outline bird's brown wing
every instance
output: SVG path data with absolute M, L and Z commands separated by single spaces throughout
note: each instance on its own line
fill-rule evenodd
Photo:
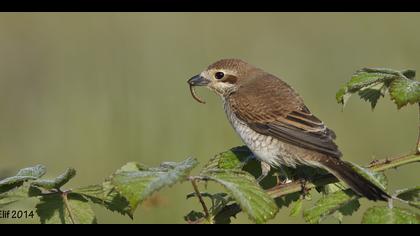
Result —
M 337 158 L 341 157 L 341 153 L 334 142 L 335 136 L 334 132 L 326 127 L 321 120 L 314 116 L 304 104 L 302 100 L 296 92 L 287 84 L 274 76 L 268 74 L 261 78 L 251 80 L 246 84 L 242 85 L 237 91 L 229 96 L 228 101 L 230 108 L 237 118 L 244 122 L 253 130 L 261 134 L 274 137 L 279 140 L 304 148 L 316 151 Z

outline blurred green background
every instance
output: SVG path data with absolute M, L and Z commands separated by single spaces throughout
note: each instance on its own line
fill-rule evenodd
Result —
M 399 110 L 387 97 L 380 101 L 375 111 L 371 111 L 370 106 L 353 96 L 343 113 L 335 100 L 335 93 L 350 77 L 353 72 L 362 67 L 387 67 L 397 69 L 418 69 L 420 65 L 420 14 L 348 13 L 56 13 L 1 13 L 0 21 L 0 178 L 12 175 L 20 168 L 40 163 L 48 167 L 47 177 L 54 177 L 68 167 L 74 167 L 79 173 L 67 186 L 76 187 L 99 183 L 126 162 L 134 160 L 154 167 L 163 161 L 179 161 L 191 156 L 198 158 L 202 164 L 215 154 L 242 143 L 227 122 L 219 97 L 204 89 L 198 89 L 198 93 L 207 101 L 206 105 L 199 104 L 191 98 L 186 82 L 190 77 L 200 72 L 209 64 L 221 58 L 240 58 L 283 78 L 301 94 L 310 109 L 338 134 L 337 142 L 346 159 L 361 164 L 367 164 L 373 159 L 405 154 L 413 150 L 417 136 L 418 108 L 412 105 Z M 190 185 L 186 183 L 161 191 L 137 210 L 134 221 L 94 206 L 100 223 L 183 223 L 183 216 L 191 210 L 200 208 L 195 200 L 185 200 L 185 195 L 191 191 Z M 391 190 L 418 185 L 418 166 L 412 165 L 387 172 Z M 289 217 L 289 209 L 281 209 L 280 214 L 269 223 L 302 223 L 303 219 Z M 345 223 L 358 223 L 365 208 L 372 204 L 363 199 L 362 209 L 350 217 L 345 217 Z M 248 222 L 247 217 L 241 214 L 235 222 Z M 25 202 L 15 207 L 26 209 L 32 205 Z

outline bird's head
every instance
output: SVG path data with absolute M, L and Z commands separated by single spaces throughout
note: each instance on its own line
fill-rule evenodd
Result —
M 222 59 L 212 64 L 199 74 L 195 76 L 188 80 L 188 84 L 189 84 L 191 88 L 195 86 L 205 86 L 216 93 L 222 97 L 225 97 L 234 92 L 243 84 L 251 79 L 256 77 L 256 73 L 260 71 L 260 70 L 253 66 L 239 59 Z

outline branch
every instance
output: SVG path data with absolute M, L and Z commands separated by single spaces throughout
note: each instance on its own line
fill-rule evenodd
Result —
M 416 162 L 420 162 L 420 155 L 408 155 L 406 156 L 383 159 L 384 160 L 375 161 L 366 167 L 373 171 L 380 172 L 390 169 L 402 166 L 407 164 Z M 274 198 L 281 197 L 288 194 L 302 191 L 302 185 L 300 181 L 294 181 L 289 183 L 276 186 L 267 190 L 268 194 Z M 340 182 L 337 178 L 330 174 L 326 174 L 328 175 L 323 175 L 316 178 L 311 181 L 311 183 L 306 184 L 305 187 L 307 190 L 312 189 L 316 187 L 322 186 L 333 183 Z
M 199 200 L 199 201 L 203 208 L 205 215 L 206 219 L 210 222 L 211 221 L 211 217 L 208 209 L 202 197 L 201 193 L 198 188 L 196 181 L 197 180 L 193 177 L 191 177 L 189 178 L 191 182 L 195 192 Z
M 418 103 L 419 107 L 419 130 L 417 143 L 416 154 L 420 154 L 420 103 Z
M 272 188 L 266 190 L 269 195 L 274 198 L 278 198 L 289 194 L 298 192 L 307 191 L 316 187 L 324 186 L 330 184 L 335 183 L 340 181 L 337 178 L 330 174 L 326 174 L 311 180 L 311 183 L 304 184 L 303 186 L 301 180 L 296 180 L 292 182 L 285 184 L 278 185 Z M 366 167 L 373 171 L 380 172 L 390 169 L 396 168 L 411 163 L 420 162 L 420 154 L 411 154 L 404 156 L 400 157 L 388 158 L 380 160 L 374 161 Z M 222 211 L 224 215 L 230 216 L 234 216 L 241 211 L 240 207 L 236 204 L 232 204 L 226 209 Z
M 69 192 L 67 191 L 65 191 L 61 193 L 63 200 L 64 204 L 66 207 L 69 214 L 70 220 L 72 223 L 73 224 L 77 223 L 75 221 L 75 220 L 74 216 L 70 207 L 70 205 L 68 201 L 67 195 Z

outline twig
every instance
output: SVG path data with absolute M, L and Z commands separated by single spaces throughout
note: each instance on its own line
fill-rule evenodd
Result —
M 420 155 L 416 154 L 413 154 L 405 156 L 379 160 L 373 163 L 366 167 L 373 171 L 380 172 L 390 169 L 398 167 L 411 163 L 420 162 Z M 289 194 L 298 192 L 302 192 L 302 183 L 299 179 L 294 181 L 286 184 L 278 185 L 265 191 L 273 198 L 278 198 Z M 303 187 L 308 191 L 316 187 L 323 186 L 329 184 L 339 182 L 337 178 L 330 174 L 326 174 L 311 180 L 311 183 L 306 183 Z M 222 211 L 225 215 L 235 215 L 241 211 L 236 207 L 231 206 L 230 208 Z
M 190 177 L 189 179 L 191 182 L 198 199 L 203 208 L 203 210 L 205 214 L 206 219 L 210 222 L 211 221 L 211 217 L 208 209 L 200 192 L 197 185 L 196 180 L 194 177 Z
M 66 206 L 67 212 L 68 210 L 70 220 L 72 224 L 75 224 L 75 221 L 74 216 L 70 208 L 70 205 L 68 201 L 67 194 L 70 192 L 66 191 L 63 191 L 61 195 L 63 199 L 64 205 Z
M 419 106 L 419 130 L 417 143 L 416 154 L 420 154 L 420 103 L 418 104 Z
M 409 155 L 405 156 L 399 157 L 380 160 L 366 167 L 373 171 L 379 172 L 416 162 L 420 162 L 420 155 Z M 279 185 L 267 190 L 268 194 L 274 198 L 277 198 L 288 194 L 302 191 L 302 186 L 300 181 L 295 181 L 285 184 Z M 339 182 L 337 178 L 330 174 L 326 174 L 328 175 L 323 175 L 318 177 L 314 179 L 309 183 L 305 186 L 308 190 L 314 188 L 318 186 L 322 186 L 333 183 Z

